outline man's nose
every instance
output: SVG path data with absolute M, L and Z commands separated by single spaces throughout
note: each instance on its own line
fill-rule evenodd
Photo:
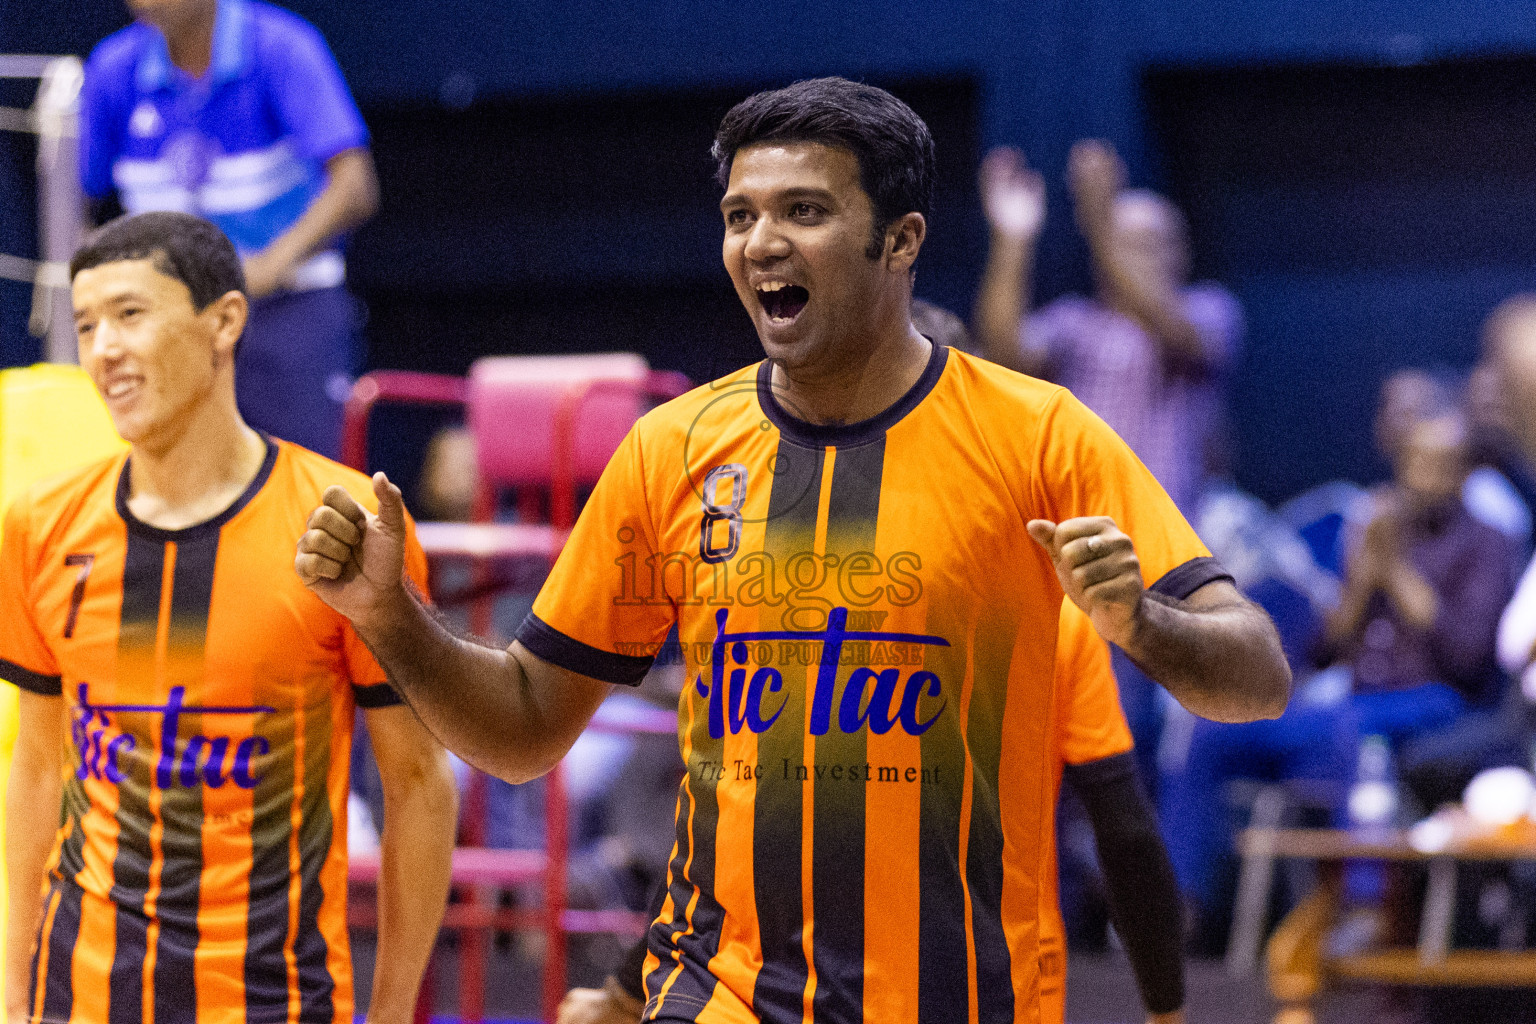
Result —
M 789 253 L 789 243 L 777 226 L 773 218 L 764 216 L 757 219 L 748 234 L 743 255 L 749 260 L 760 262 L 782 258 Z
M 80 345 L 82 361 L 88 356 L 94 360 L 112 359 L 122 353 L 122 334 L 108 318 L 97 323 L 91 332 L 89 340 Z

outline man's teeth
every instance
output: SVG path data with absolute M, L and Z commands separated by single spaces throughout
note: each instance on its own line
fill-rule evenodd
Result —
M 774 281 L 763 284 L 759 286 L 758 290 L 764 292 L 777 292 L 788 286 L 785 282 Z
M 136 385 L 137 381 L 118 381 L 109 385 L 107 389 L 107 395 L 112 398 L 119 397 L 129 391 Z

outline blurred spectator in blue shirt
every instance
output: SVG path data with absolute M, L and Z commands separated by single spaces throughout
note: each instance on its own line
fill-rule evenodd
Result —
M 377 186 L 366 129 L 333 57 L 315 28 L 291 13 L 255 0 L 127 0 L 136 22 L 100 43 L 88 61 L 81 107 L 81 170 L 83 190 L 98 214 L 109 207 L 114 193 L 125 211 L 176 210 L 198 214 L 216 223 L 235 244 L 244 260 L 251 313 L 237 356 L 237 390 L 242 413 L 252 425 L 332 457 L 338 455 L 341 406 L 359 360 L 357 304 L 346 291 L 342 236 L 369 218 L 377 206 Z

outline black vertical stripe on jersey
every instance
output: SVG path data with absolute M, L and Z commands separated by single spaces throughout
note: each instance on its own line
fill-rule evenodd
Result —
M 161 841 L 162 860 L 155 915 L 160 922 L 153 970 L 154 992 L 154 1024 L 195 1024 L 197 1004 L 194 956 L 199 936 L 198 915 L 202 869 L 203 781 L 201 774 L 188 786 L 181 776 L 181 756 L 189 736 L 205 733 L 203 716 L 184 712 L 179 723 L 178 749 L 171 752 L 173 784 L 161 792 L 160 816 L 164 826 Z M 202 672 L 219 536 L 218 530 L 188 531 L 177 545 L 171 596 L 167 660 L 169 685 L 186 687 L 186 704 L 204 704 Z
M 61 845 L 59 861 L 53 872 L 48 900 L 44 903 L 44 910 L 56 895 L 60 902 L 52 927 L 40 937 L 39 947 L 33 958 L 29 1005 L 34 1007 L 37 987 L 37 973 L 40 963 L 47 966 L 44 1020 L 68 1020 L 72 1007 L 72 958 L 80 921 L 82 890 L 75 879 L 83 868 L 84 832 L 82 823 L 90 804 L 77 773 L 73 771 L 64 781 L 60 819 L 71 826 Z M 79 767 L 80 753 L 75 751 L 75 769 Z M 55 970 L 62 970 L 62 976 L 56 976 Z
M 692 799 L 687 789 L 691 786 L 691 778 L 680 782 L 675 821 L 676 849 L 667 869 L 667 894 L 672 902 L 671 920 L 667 922 L 654 921 L 647 935 L 648 949 L 657 956 L 660 962 L 657 969 L 645 977 L 645 990 L 648 997 L 653 998 L 659 994 L 663 985 L 676 968 L 671 933 L 682 930 L 693 891 L 685 876 L 685 870 L 692 848 L 692 839 L 689 827 Z
M 787 763 L 789 779 L 778 770 L 768 770 L 755 782 L 753 856 L 755 900 L 763 962 L 753 991 L 753 1010 L 768 1024 L 797 1024 L 803 1019 L 804 997 L 809 971 L 803 944 L 802 858 L 802 783 L 796 777 L 796 769 L 804 763 L 806 683 L 799 666 L 784 664 L 786 702 L 774 726 L 758 736 L 758 762 L 772 769 Z M 824 451 L 797 446 L 781 439 L 772 464 L 774 470 L 763 548 L 774 560 L 778 592 L 785 593 L 785 564 L 794 554 L 812 551 L 824 465 Z
M 863 1014 L 865 897 L 865 805 L 868 780 L 857 784 L 831 778 L 830 766 L 864 766 L 867 762 L 867 728 L 846 735 L 837 724 L 844 687 L 853 665 L 839 672 L 832 705 L 832 727 L 816 740 L 816 763 L 829 769 L 814 782 L 812 877 L 814 928 L 813 957 L 817 978 L 814 1007 L 817 1020 L 860 1020 Z M 874 552 L 886 440 L 883 435 L 877 441 L 855 448 L 838 448 L 832 464 L 825 552 L 843 561 L 856 552 Z
M 253 792 L 252 848 L 247 909 L 247 940 L 244 970 L 246 1021 L 257 1022 L 283 1019 L 288 1005 L 288 978 L 284 951 L 289 929 L 289 907 L 291 822 L 295 766 L 293 758 L 295 715 L 272 715 L 259 718 L 255 734 L 267 740 L 273 753 L 287 751 L 290 755 L 262 759 L 262 773 Z
M 720 774 L 695 771 L 696 766 L 723 764 L 724 740 L 711 737 L 706 726 L 708 698 L 701 698 L 696 691 L 692 697 L 698 710 L 690 731 L 691 750 L 687 777 L 680 787 L 677 824 L 677 851 L 669 865 L 669 892 L 673 905 L 672 922 L 652 928 L 649 945 L 661 962 L 646 980 L 647 995 L 656 998 L 669 978 L 673 978 L 666 997 L 689 1009 L 678 1009 L 678 1016 L 689 1015 L 709 1002 L 717 981 L 706 967 L 718 952 L 725 912 L 713 895 L 717 873 L 719 810 L 717 790 Z M 700 665 L 702 679 L 711 680 L 712 665 Z M 681 959 L 673 960 L 671 936 L 676 933 L 675 947 Z M 748 489 L 765 485 L 749 478 L 746 484 Z M 724 678 L 728 680 L 731 663 L 728 652 Z M 776 477 L 770 495 L 779 492 Z
M 90 808 L 90 800 L 79 777 L 79 771 L 82 761 L 79 752 L 74 751 L 73 771 L 65 778 L 62 788 L 61 811 L 61 824 L 67 824 L 71 827 L 60 846 L 60 856 L 54 873 L 61 878 L 75 879 L 84 867 L 84 855 L 85 837 L 83 821 Z
M 683 814 L 692 816 L 692 834 L 689 846 L 690 857 L 675 859 L 672 869 L 674 903 L 677 909 L 667 933 L 680 932 L 675 944 L 681 955 L 681 969 L 668 992 L 668 999 L 688 1000 L 690 1009 L 678 1010 L 678 1016 L 689 1016 L 708 1002 L 717 983 L 706 967 L 718 951 L 724 911 L 713 895 L 716 875 L 718 808 L 715 777 L 703 778 L 691 768 L 687 782 L 691 804 L 683 806 Z M 712 740 L 700 726 L 692 733 L 693 758 L 720 764 L 724 741 Z M 677 966 L 669 957 L 663 963 L 655 993 Z M 698 899 L 688 911 L 697 886 Z
M 332 733 L 330 701 L 326 700 L 303 709 L 305 742 L 303 770 L 303 791 L 299 840 L 300 858 L 300 885 L 298 922 L 294 945 L 300 996 L 299 1020 L 308 1024 L 330 1024 L 335 1015 L 333 996 L 335 986 L 328 967 L 328 946 L 319 923 L 319 914 L 324 898 L 320 875 L 331 848 L 334 831 L 328 788 Z
M 126 778 L 118 785 L 118 807 L 115 815 L 118 836 L 109 901 L 118 909 L 114 958 L 109 977 L 109 1019 L 112 1024 L 143 1024 L 144 962 L 146 953 L 147 929 L 144 906 L 149 884 L 151 857 L 149 842 L 152 820 L 149 800 L 155 783 L 153 772 L 154 756 L 129 758 Z M 131 529 L 127 531 L 118 644 L 120 666 L 125 656 L 152 665 L 156 642 L 167 545 Z M 158 720 L 145 731 L 158 734 Z
M 959 855 L 959 826 L 963 793 L 964 749 L 961 734 L 960 703 L 965 667 L 965 644 L 955 644 L 957 638 L 969 639 L 963 619 L 930 598 L 925 632 L 951 639 L 951 648 L 927 647 L 923 667 L 939 675 L 946 703 L 941 717 L 920 737 L 922 771 L 919 848 L 918 1024 L 946 1024 L 969 1016 L 969 966 L 965 928 L 965 907 Z
M 73 956 L 80 928 L 83 891 L 72 882 L 55 880 L 53 889 L 59 900 L 54 914 L 46 951 L 39 949 L 39 957 L 46 955 L 47 964 L 41 1020 L 49 1022 L 71 1020 L 73 1006 L 72 975 Z M 33 994 L 35 1007 L 36 986 L 34 980 Z
M 1003 840 L 999 793 L 1002 732 L 1009 670 L 1018 623 L 1004 616 L 982 616 L 972 645 L 973 679 L 965 733 L 972 760 L 972 795 L 966 873 L 971 903 L 971 921 L 976 953 L 978 1020 L 981 1024 L 1001 1024 L 1015 1020 L 1010 954 L 1002 922 Z

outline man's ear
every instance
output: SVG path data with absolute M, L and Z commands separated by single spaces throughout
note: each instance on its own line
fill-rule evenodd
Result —
M 926 235 L 926 222 L 923 214 L 911 212 L 898 218 L 888 226 L 886 234 L 886 248 L 888 265 L 893 272 L 905 273 L 912 269 Z
M 212 318 L 215 332 L 215 353 L 222 357 L 232 353 L 244 330 L 248 317 L 249 305 L 246 296 L 240 291 L 232 290 L 212 301 L 202 314 Z

